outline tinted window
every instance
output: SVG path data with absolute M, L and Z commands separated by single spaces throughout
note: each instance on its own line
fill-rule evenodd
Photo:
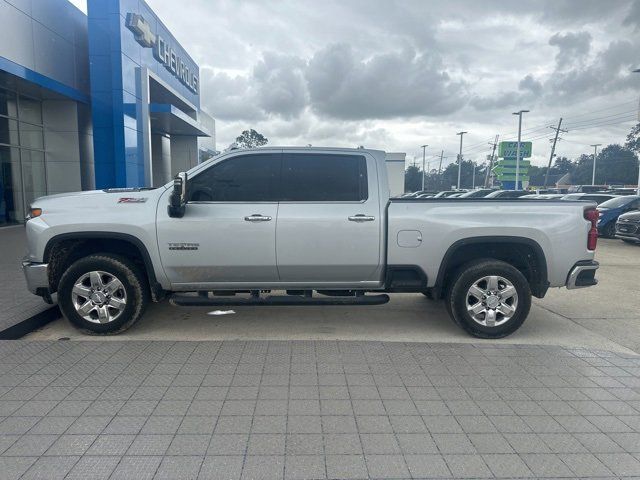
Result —
M 276 192 L 276 186 L 281 164 L 281 155 L 277 153 L 269 154 L 265 153 L 234 157 L 212 166 L 195 176 L 189 182 L 188 188 L 190 201 L 243 202 L 277 201 Z
M 301 154 L 285 153 L 283 157 L 283 165 L 281 191 L 281 200 L 286 201 L 357 201 L 366 200 L 368 196 L 367 183 L 366 161 L 365 157 L 356 155 Z

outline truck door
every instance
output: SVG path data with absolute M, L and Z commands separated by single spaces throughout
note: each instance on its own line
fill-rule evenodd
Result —
M 275 251 L 276 222 L 278 206 L 276 195 L 281 166 L 281 152 L 267 152 L 245 153 L 223 159 L 189 178 L 187 184 L 188 200 L 183 218 L 172 218 L 167 215 L 166 206 L 167 200 L 163 198 L 158 209 L 157 232 L 159 250 L 165 272 L 176 290 L 185 289 L 189 286 L 232 288 L 247 284 L 274 282 L 278 280 Z
M 285 151 L 283 155 L 282 177 L 280 191 L 281 198 L 276 233 L 276 248 L 279 274 L 281 282 L 297 282 L 318 285 L 325 283 L 354 288 L 379 284 L 381 275 L 382 237 L 381 208 L 379 204 L 378 180 L 375 161 L 371 156 L 364 154 L 317 153 Z

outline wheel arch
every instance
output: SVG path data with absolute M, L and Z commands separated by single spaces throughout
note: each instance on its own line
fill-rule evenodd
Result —
M 482 236 L 462 239 L 455 242 L 447 249 L 439 268 L 435 285 L 432 290 L 435 298 L 442 298 L 449 282 L 449 276 L 460 266 L 469 261 L 482 258 L 492 258 L 505 261 L 521 271 L 529 283 L 533 295 L 539 298 L 544 297 L 549 286 L 546 257 L 542 248 L 536 241 L 525 237 L 509 236 Z
M 51 293 L 55 292 L 64 269 L 75 260 L 94 253 L 111 253 L 125 256 L 139 262 L 146 276 L 151 294 L 154 301 L 161 299 L 164 295 L 164 291 L 156 276 L 152 260 L 148 250 L 142 241 L 133 235 L 117 232 L 95 231 L 97 232 L 75 232 L 59 234 L 49 239 L 45 247 L 42 260 L 49 265 L 48 273 Z

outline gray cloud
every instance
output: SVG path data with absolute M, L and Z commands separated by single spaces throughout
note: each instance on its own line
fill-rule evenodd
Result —
M 541 82 L 533 77 L 533 75 L 529 74 L 520 80 L 518 85 L 518 89 L 522 91 L 527 91 L 537 96 L 542 92 L 543 86 Z
M 632 4 L 627 13 L 623 21 L 623 25 L 630 26 L 634 27 L 634 31 L 640 31 L 640 0 L 635 0 Z
M 465 104 L 467 95 L 462 82 L 452 80 L 444 68 L 439 57 L 428 53 L 419 53 L 408 47 L 396 52 L 379 53 L 368 58 L 358 57 L 351 46 L 344 44 L 331 45 L 316 53 L 311 59 L 306 73 L 312 107 L 318 114 L 345 119 L 409 117 L 414 116 L 438 116 L 454 112 Z
M 266 112 L 278 115 L 284 118 L 296 118 L 304 109 L 307 102 L 306 85 L 304 77 L 304 71 L 307 63 L 297 57 L 277 54 L 272 52 L 266 52 L 263 57 L 253 68 L 253 79 L 256 85 L 256 100 L 261 109 Z
M 549 45 L 558 47 L 558 51 L 556 55 L 556 64 L 558 68 L 564 68 L 578 63 L 590 52 L 592 37 L 590 33 L 585 31 L 579 32 L 568 32 L 563 34 L 559 33 L 554 34 L 549 40 Z

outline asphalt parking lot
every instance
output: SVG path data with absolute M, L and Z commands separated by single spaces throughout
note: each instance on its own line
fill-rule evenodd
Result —
M 29 340 L 55 340 L 62 338 L 98 340 L 351 340 L 467 343 L 477 341 L 467 335 L 452 323 L 441 303 L 430 301 L 418 294 L 394 294 L 390 303 L 381 306 L 359 307 L 233 307 L 232 313 L 213 315 L 215 308 L 194 308 L 172 307 L 166 302 L 152 305 L 140 322 L 128 331 L 116 337 L 88 337 L 74 330 L 65 319 L 61 319 L 28 336 Z M 502 344 L 560 345 L 570 347 L 582 347 L 624 352 L 640 352 L 640 247 L 615 240 L 600 239 L 596 258 L 601 264 L 598 274 L 600 283 L 595 287 L 580 290 L 552 289 L 543 300 L 535 299 L 530 316 L 521 329 L 510 337 L 496 342 Z

